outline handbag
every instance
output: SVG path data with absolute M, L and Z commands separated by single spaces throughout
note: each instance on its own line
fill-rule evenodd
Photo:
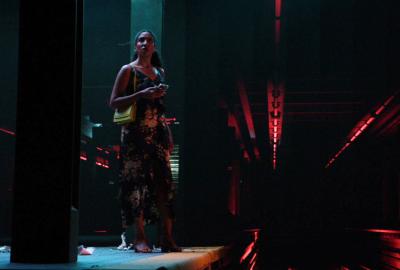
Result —
M 113 122 L 117 124 L 122 125 L 133 122 L 136 120 L 136 112 L 137 108 L 136 106 L 136 102 L 134 102 L 124 110 L 120 110 L 116 109 L 114 113 L 113 120 Z M 136 91 L 136 73 L 134 67 L 132 67 L 134 72 L 133 89 L 133 93 L 137 92 Z

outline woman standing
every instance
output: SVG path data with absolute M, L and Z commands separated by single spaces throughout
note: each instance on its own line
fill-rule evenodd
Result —
M 163 230 L 160 244 L 163 252 L 180 252 L 181 248 L 177 246 L 172 236 L 172 225 L 174 217 L 173 208 L 174 193 L 169 159 L 173 147 L 171 135 L 164 118 L 165 109 L 163 101 L 168 86 L 164 84 L 164 71 L 161 66 L 161 62 L 156 49 L 155 36 L 151 31 L 143 30 L 135 36 L 135 54 L 133 62 L 123 66 L 117 75 L 110 98 L 110 107 L 114 109 L 123 109 L 135 102 L 137 106 L 136 121 L 122 126 L 121 134 L 121 144 L 120 195 L 122 226 L 125 231 L 131 224 L 136 224 L 136 238 L 133 245 L 136 252 L 148 252 L 152 251 L 146 238 L 143 225 L 150 223 L 154 223 L 161 217 Z M 126 245 L 123 240 L 122 245 Z

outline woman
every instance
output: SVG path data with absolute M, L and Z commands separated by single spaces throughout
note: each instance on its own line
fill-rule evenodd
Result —
M 155 47 L 155 36 L 151 31 L 143 30 L 135 36 L 135 54 L 133 62 L 123 66 L 117 75 L 110 99 L 110 107 L 114 109 L 124 109 L 135 101 L 137 106 L 136 121 L 122 126 L 121 137 L 121 146 L 120 195 L 122 222 L 124 230 L 135 222 L 136 228 L 136 238 L 133 245 L 136 252 L 148 252 L 152 251 L 146 239 L 144 228 L 145 223 L 154 223 L 161 217 L 163 230 L 160 246 L 163 252 L 178 252 L 182 249 L 176 245 L 172 235 L 173 212 L 172 203 L 174 198 L 170 165 L 169 159 L 172 148 L 172 139 L 163 115 L 165 111 L 163 99 L 166 93 L 167 85 L 163 84 L 164 78 L 164 71 L 161 66 L 161 62 Z M 126 245 L 122 234 L 123 241 L 122 246 Z

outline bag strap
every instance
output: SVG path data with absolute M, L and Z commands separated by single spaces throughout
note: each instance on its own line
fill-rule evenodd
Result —
M 130 64 L 131 68 L 131 74 L 133 74 L 133 93 L 137 92 L 136 91 L 137 81 L 136 70 L 133 64 Z

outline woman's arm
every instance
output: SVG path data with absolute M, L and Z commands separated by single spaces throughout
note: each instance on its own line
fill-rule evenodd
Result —
M 131 67 L 128 65 L 124 65 L 121 69 L 117 75 L 112 91 L 109 103 L 109 106 L 114 109 L 117 109 L 129 106 L 131 104 L 140 98 L 144 98 L 151 99 L 158 98 L 165 95 L 165 90 L 156 86 L 147 88 L 145 89 L 126 96 L 124 94 L 126 88 L 127 88 L 131 71 Z
M 109 106 L 113 109 L 117 109 L 122 107 L 126 107 L 133 103 L 133 102 L 137 100 L 140 95 L 139 92 L 137 92 L 133 94 L 125 96 L 124 93 L 127 88 L 129 81 L 131 71 L 131 67 L 128 65 L 124 65 L 120 70 L 118 74 L 114 83 L 109 103 Z

